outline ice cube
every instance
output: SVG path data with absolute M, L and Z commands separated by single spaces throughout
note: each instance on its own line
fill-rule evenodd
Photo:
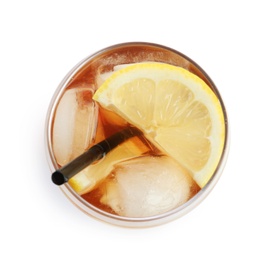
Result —
M 152 216 L 166 212 L 186 202 L 198 189 L 187 171 L 180 166 L 172 159 L 166 156 L 155 157 L 151 156 L 145 156 L 130 160 L 117 164 L 114 171 L 115 176 L 113 180 L 106 183 L 105 192 L 101 200 L 102 203 L 107 205 L 113 209 L 118 215 L 129 217 L 145 217 Z
M 99 75 L 98 73 L 96 80 L 98 88 L 99 87 L 103 84 L 105 80 L 109 78 L 113 73 L 117 71 L 132 65 L 136 64 L 138 63 L 130 63 L 128 64 L 120 64 L 113 67 L 113 70 L 105 72 L 103 72 L 103 73 L 99 71 Z M 150 63 L 148 62 L 138 62 L 141 63 Z M 149 62 L 152 63 L 156 63 L 154 62 Z
M 117 65 L 113 67 L 113 70 L 104 72 L 101 72 L 101 70 L 99 70 L 99 75 L 98 73 L 96 80 L 98 88 L 99 87 L 103 84 L 105 80 L 111 76 L 114 72 L 126 67 L 130 65 L 131 64 L 119 64 L 121 65 Z
M 56 159 L 59 165 L 63 165 L 70 161 L 85 151 L 91 143 L 95 136 L 98 114 L 98 109 L 92 98 L 92 89 L 88 88 L 74 88 L 66 91 L 59 102 L 56 112 L 53 127 L 53 148 Z

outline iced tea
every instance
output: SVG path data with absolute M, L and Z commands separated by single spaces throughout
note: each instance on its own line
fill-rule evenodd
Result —
M 225 134 L 220 158 L 211 177 L 206 184 L 200 185 L 185 167 L 175 158 L 145 134 L 134 136 L 115 148 L 102 159 L 90 165 L 64 185 L 62 189 L 71 200 L 87 213 L 110 223 L 128 226 L 147 226 L 160 224 L 185 213 L 205 197 L 217 180 L 224 160 L 227 146 L 227 118 L 221 98 L 214 84 L 203 70 L 189 58 L 174 50 L 160 45 L 145 43 L 126 43 L 107 48 L 89 57 L 74 68 L 61 84 L 53 100 L 49 110 L 47 130 L 47 140 L 50 160 L 53 168 L 56 169 L 71 161 L 90 147 L 120 131 L 133 126 L 131 122 L 114 111 L 108 109 L 93 99 L 95 93 L 112 74 L 133 64 L 142 63 L 155 63 L 168 64 L 178 67 L 184 68 L 204 81 L 219 100 L 224 119 Z M 147 99 L 146 92 L 143 97 Z

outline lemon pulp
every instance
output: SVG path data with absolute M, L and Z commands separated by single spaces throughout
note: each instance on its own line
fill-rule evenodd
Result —
M 162 63 L 145 63 L 132 65 L 115 72 L 102 84 L 93 97 L 101 106 L 116 113 L 124 119 L 144 132 L 146 138 L 160 149 L 167 155 L 174 159 L 187 170 L 200 187 L 204 187 L 215 171 L 220 160 L 224 145 L 225 133 L 224 115 L 222 107 L 218 98 L 206 83 L 198 77 L 185 69 Z

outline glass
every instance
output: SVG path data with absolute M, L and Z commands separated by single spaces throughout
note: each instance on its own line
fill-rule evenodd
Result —
M 129 217 L 119 215 L 108 206 L 100 201 L 99 197 L 103 198 L 105 192 L 97 186 L 91 191 L 85 192 L 85 187 L 80 196 L 75 187 L 73 189 L 69 182 L 60 187 L 64 194 L 79 208 L 90 216 L 97 218 L 111 224 L 128 227 L 148 227 L 162 224 L 177 218 L 187 213 L 197 205 L 207 196 L 218 180 L 226 160 L 229 143 L 228 138 L 228 126 L 226 110 L 220 95 L 216 87 L 210 78 L 196 63 L 186 56 L 179 52 L 167 47 L 151 43 L 135 42 L 132 43 L 124 43 L 109 47 L 93 54 L 82 61 L 71 70 L 65 77 L 58 87 L 53 97 L 49 107 L 46 123 L 46 135 L 47 155 L 50 167 L 52 172 L 82 153 L 89 147 L 125 127 L 125 121 L 112 112 L 100 108 L 92 99 L 94 94 L 97 89 L 113 71 L 132 63 L 149 62 L 154 62 L 165 63 L 181 67 L 200 77 L 212 90 L 219 99 L 224 114 L 225 132 L 225 139 L 222 154 L 218 165 L 214 173 L 211 178 L 205 186 L 201 188 L 194 186 L 191 198 L 183 204 L 164 212 L 158 213 L 149 216 Z M 145 139 L 134 137 L 134 142 L 144 154 L 152 153 L 154 149 Z M 124 153 L 124 150 L 117 150 L 117 152 Z M 108 179 L 110 176 L 104 176 Z M 83 179 L 82 182 L 88 181 Z

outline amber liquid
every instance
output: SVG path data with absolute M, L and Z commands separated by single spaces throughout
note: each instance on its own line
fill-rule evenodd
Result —
M 200 70 L 199 70 L 188 60 L 176 53 L 154 46 L 131 46 L 118 47 L 116 50 L 108 51 L 96 57 L 88 63 L 73 76 L 66 89 L 75 88 L 80 88 L 89 86 L 93 89 L 92 94 L 96 91 L 99 86 L 99 83 L 97 79 L 100 74 L 107 72 L 112 71 L 114 66 L 120 64 L 124 64 L 147 61 L 164 62 L 174 65 L 186 68 L 187 69 L 205 80 L 207 84 L 211 85 Z M 129 123 L 114 113 L 99 106 L 97 130 L 95 138 L 91 144 L 91 146 L 107 138 L 113 134 L 130 126 Z M 97 208 L 113 214 L 116 214 L 111 208 L 101 203 L 100 201 L 105 192 L 105 183 L 112 179 L 115 173 L 111 172 L 109 176 L 95 187 L 93 190 L 83 195 L 81 197 Z M 137 143 L 137 146 L 142 146 L 146 147 L 143 154 L 137 154 L 138 157 L 146 154 L 152 156 L 160 156 L 163 154 L 143 136 L 131 138 Z M 200 189 L 196 183 L 191 189 L 190 197 L 193 197 Z M 86 100 L 91 98 L 91 94 L 83 94 L 85 95 L 79 99 L 84 101 L 84 106 Z

